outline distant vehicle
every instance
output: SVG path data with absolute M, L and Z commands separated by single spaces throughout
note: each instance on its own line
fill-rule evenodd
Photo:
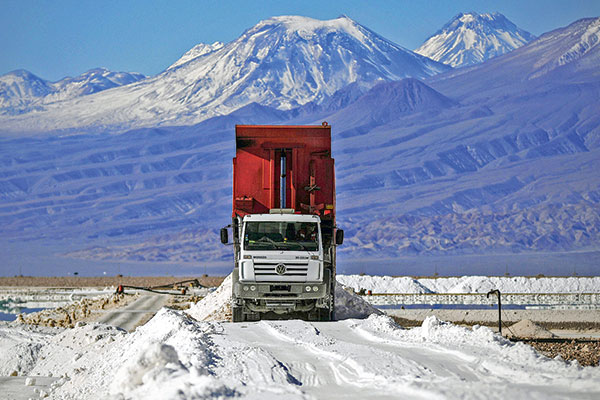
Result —
M 335 226 L 335 186 L 334 161 L 331 155 L 331 127 L 325 122 L 320 126 L 274 126 L 236 125 L 236 156 L 233 160 L 233 203 L 232 224 L 221 230 L 221 243 L 229 243 L 228 228 L 232 229 L 235 265 L 232 276 L 232 322 L 258 320 L 268 318 L 301 318 L 309 320 L 334 320 L 334 303 L 336 267 L 336 246 L 343 243 L 343 232 Z

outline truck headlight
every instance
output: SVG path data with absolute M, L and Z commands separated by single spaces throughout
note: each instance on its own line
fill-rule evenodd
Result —
M 251 287 L 250 285 L 250 290 L 253 291 L 257 290 L 256 289 L 256 286 L 252 285 Z
M 243 290 L 246 291 L 250 290 L 249 289 L 249 287 L 247 286 L 243 286 Z
M 250 255 L 244 255 L 244 257 L 242 258 L 247 259 L 252 259 L 252 256 Z
M 312 289 L 313 291 L 317 292 L 319 290 L 318 286 L 313 286 Z
M 311 291 L 311 287 L 310 286 L 306 286 L 305 290 L 307 291 L 305 292 L 310 292 Z
M 310 259 L 311 258 L 313 260 L 317 260 L 317 261 L 319 260 L 319 256 L 317 255 L 311 255 Z

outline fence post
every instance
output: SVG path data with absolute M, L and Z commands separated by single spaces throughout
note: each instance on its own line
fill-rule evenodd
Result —
M 501 313 L 501 294 L 499 290 L 498 289 L 494 289 L 494 290 L 489 291 L 485 297 L 489 298 L 490 294 L 497 294 L 498 302 L 498 327 L 500 335 L 502 335 Z

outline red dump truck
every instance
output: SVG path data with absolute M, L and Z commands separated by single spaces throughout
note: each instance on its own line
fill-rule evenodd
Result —
M 221 243 L 229 243 L 228 227 L 232 230 L 232 238 L 235 262 L 232 277 L 232 318 L 234 322 L 276 318 L 301 318 L 309 320 L 332 320 L 334 316 L 334 294 L 336 270 L 336 245 L 343 243 L 343 231 L 336 228 L 335 217 L 335 186 L 334 161 L 331 155 L 331 127 L 325 123 L 320 126 L 274 126 L 236 125 L 236 156 L 233 160 L 233 201 L 232 224 L 221 230 Z

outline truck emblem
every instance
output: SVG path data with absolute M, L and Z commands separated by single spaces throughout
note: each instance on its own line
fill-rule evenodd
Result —
M 278 264 L 275 269 L 276 273 L 279 275 L 284 275 L 286 272 L 286 266 L 283 264 Z

